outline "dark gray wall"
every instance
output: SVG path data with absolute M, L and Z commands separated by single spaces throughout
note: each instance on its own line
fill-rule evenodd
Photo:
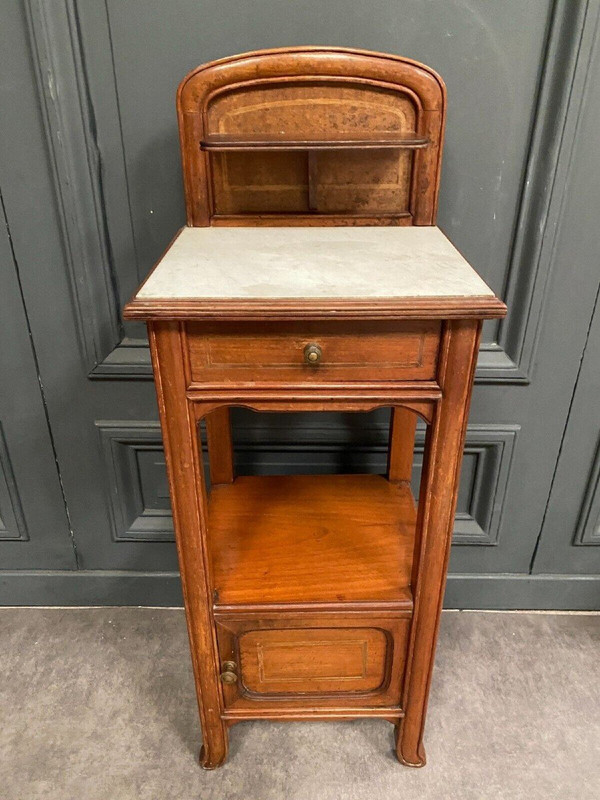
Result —
M 594 132 L 598 130 L 598 25 L 600 0 L 539 0 L 535 3 L 452 0 L 376 0 L 364 6 L 348 0 L 256 3 L 140 0 L 9 1 L 3 16 L 6 60 L 2 81 L 0 178 L 14 255 L 1 260 L 7 283 L 19 276 L 23 302 L 6 312 L 7 323 L 30 349 L 31 428 L 40 427 L 51 468 L 36 478 L 14 478 L 23 519 L 48 512 L 53 524 L 35 534 L 39 549 L 0 539 L 0 602 L 174 603 L 180 599 L 165 476 L 148 351 L 142 326 L 121 324 L 120 308 L 184 220 L 174 97 L 179 79 L 198 63 L 245 50 L 293 44 L 335 44 L 392 52 L 422 60 L 440 71 L 448 86 L 449 107 L 439 224 L 510 307 L 506 322 L 486 325 L 465 452 L 447 603 L 465 607 L 599 607 L 598 537 L 591 533 L 584 546 L 571 544 L 582 515 L 598 505 L 593 455 L 567 444 L 587 429 L 599 351 L 587 342 L 598 288 L 597 242 L 593 188 L 600 178 Z M 234 420 L 239 466 L 248 471 L 382 470 L 385 459 L 387 415 L 300 415 L 291 421 L 239 412 Z M 23 424 L 9 408 L 2 419 L 3 431 Z M 27 480 L 44 484 L 44 495 L 28 496 Z M 13 385 L 14 397 L 27 390 Z

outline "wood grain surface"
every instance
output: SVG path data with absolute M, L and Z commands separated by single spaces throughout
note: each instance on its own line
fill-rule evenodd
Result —
M 302 475 L 298 476 L 238 477 L 233 484 L 213 487 L 209 501 L 209 538 L 216 605 L 288 603 L 340 603 L 362 601 L 389 601 L 405 607 L 411 603 L 410 584 L 415 517 L 415 507 L 408 483 L 395 485 L 376 475 Z

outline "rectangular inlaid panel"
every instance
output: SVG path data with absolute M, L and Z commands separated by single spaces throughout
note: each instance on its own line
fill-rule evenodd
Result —
M 234 153 L 211 153 L 215 186 L 214 210 L 217 215 L 260 213 L 290 213 L 307 212 L 309 208 L 308 163 L 308 154 L 304 152 L 278 152 Z
M 222 684 L 226 709 L 231 713 L 252 716 L 276 715 L 306 708 L 306 698 L 310 697 L 312 710 L 393 707 L 399 710 L 410 626 L 410 611 L 378 611 L 374 603 L 369 611 L 348 613 L 341 602 L 335 610 L 322 612 L 274 610 L 266 604 L 257 615 L 240 612 L 223 612 L 214 607 L 220 662 L 232 661 L 235 665 L 236 682 Z
M 310 212 L 321 214 L 385 214 L 409 217 L 409 196 L 413 157 L 412 150 L 377 150 L 336 151 L 298 152 L 232 152 L 211 154 L 215 184 L 215 215 L 228 215 L 276 213 L 305 214 Z
M 409 93 L 399 89 L 387 90 L 360 83 L 315 81 L 307 79 L 302 82 L 281 82 L 259 87 L 244 87 L 243 91 L 234 90 L 219 94 L 209 105 L 207 115 L 207 134 L 244 134 L 285 135 L 295 139 L 313 139 L 316 131 L 320 137 L 343 138 L 345 134 L 363 135 L 369 139 L 379 132 L 414 132 L 416 123 L 416 110 L 414 100 Z
M 347 152 L 339 155 L 322 151 L 309 155 L 305 152 L 268 153 L 264 152 L 211 154 L 215 214 L 279 213 L 370 213 L 407 214 L 413 155 L 409 150 L 396 149 L 391 151 Z M 413 98 L 406 93 L 357 84 L 321 82 L 279 83 L 220 94 L 209 106 L 207 116 L 208 134 L 240 136 L 262 134 L 266 138 L 283 135 L 296 140 L 311 140 L 318 131 L 320 138 L 342 139 L 347 136 L 372 138 L 379 133 L 412 133 L 416 125 L 416 110 Z
M 413 152 L 409 150 L 376 150 L 372 151 L 345 151 L 317 152 L 314 157 L 312 197 L 313 201 L 311 210 L 320 213 L 398 214 L 409 213 L 409 196 L 413 157 Z
M 212 326 L 190 323 L 187 327 L 192 381 L 200 382 L 259 381 L 349 381 L 412 380 L 431 379 L 435 377 L 441 323 L 435 320 L 400 323 L 354 324 L 351 330 L 334 323 L 302 324 L 247 326 Z M 314 344 L 321 350 L 316 364 L 306 364 L 305 349 Z
M 302 693 L 333 693 L 355 691 L 377 691 L 385 681 L 388 644 L 385 631 L 367 628 L 325 628 L 316 629 L 255 630 L 243 634 L 239 640 L 242 685 L 247 691 L 260 694 Z

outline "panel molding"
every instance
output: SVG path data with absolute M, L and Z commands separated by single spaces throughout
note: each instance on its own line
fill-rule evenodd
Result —
M 499 542 L 503 510 L 507 491 L 514 449 L 520 425 L 492 425 L 470 424 L 467 429 L 463 460 L 469 457 L 476 459 L 473 482 L 470 488 L 468 511 L 457 511 L 452 542 L 453 546 L 460 545 L 497 546 Z M 418 451 L 422 452 L 424 432 L 417 432 L 416 442 Z
M 540 66 L 540 81 L 513 240 L 504 294 L 509 311 L 506 318 L 498 324 L 497 343 L 482 345 L 478 366 L 477 378 L 484 383 L 529 383 L 544 313 L 545 298 L 555 264 L 555 242 L 564 205 L 564 187 L 569 178 L 572 152 L 574 146 L 600 6 L 597 0 L 588 0 L 575 4 L 565 0 L 554 0 L 544 57 Z
M 2 423 L 0 421 L 0 542 L 27 542 L 30 538 L 11 461 Z
M 168 493 L 165 475 L 162 493 L 148 508 L 145 499 L 154 495 L 153 486 L 145 486 L 140 469 L 140 454 L 153 454 L 158 460 L 153 467 L 164 468 L 161 432 L 159 422 L 99 420 L 95 422 L 99 435 L 105 469 L 106 492 L 111 518 L 112 537 L 114 542 L 161 542 L 174 540 L 172 519 L 168 506 Z M 386 468 L 388 425 L 375 423 L 362 430 L 363 442 L 350 444 L 340 441 L 339 427 L 331 426 L 316 427 L 306 426 L 294 430 L 294 440 L 290 440 L 290 428 L 271 428 L 261 434 L 257 428 L 252 432 L 240 430 L 236 438 L 236 463 L 241 467 L 263 475 L 273 471 L 285 474 L 338 467 L 354 472 L 365 470 L 384 472 Z M 514 448 L 520 425 L 483 425 L 473 424 L 468 427 L 464 451 L 465 459 L 474 458 L 472 483 L 468 488 L 467 508 L 456 513 L 453 545 L 494 546 L 498 543 Z M 424 431 L 419 430 L 416 437 L 415 466 L 418 472 L 423 451 Z
M 95 423 L 99 434 L 105 470 L 107 504 L 109 509 L 113 542 L 157 542 L 174 541 L 174 529 L 170 509 L 166 470 L 159 422 L 118 422 L 100 420 Z M 142 455 L 154 457 L 154 467 L 164 471 L 164 488 L 155 493 L 157 501 L 166 500 L 162 508 L 158 503 L 148 506 L 140 462 Z
M 600 440 L 597 446 L 586 487 L 573 541 L 573 546 L 600 546 Z
M 82 345 L 91 379 L 152 379 L 149 352 L 143 339 L 125 338 L 119 318 L 118 278 L 114 269 L 102 181 L 102 157 L 86 66 L 82 31 L 75 0 L 26 0 L 32 47 L 45 114 L 46 133 L 52 160 L 74 303 Z M 482 383 L 529 383 L 546 291 L 553 264 L 554 240 L 562 209 L 562 188 L 567 177 L 599 4 L 594 0 L 574 4 L 566 0 L 555 0 L 551 15 L 530 142 L 505 287 L 509 316 L 498 327 L 497 341 L 482 344 L 475 381 Z M 112 53 L 107 10 L 104 3 L 103 49 Z M 112 93 L 109 104 L 118 114 L 117 88 L 107 84 L 102 88 Z
M 96 135 L 94 110 L 91 101 L 75 0 L 59 0 L 49 3 L 44 0 L 26 0 L 24 4 L 27 19 L 31 50 L 51 168 L 81 354 L 88 368 L 93 368 L 103 361 L 122 341 L 116 276 L 113 269 L 110 241 L 106 219 L 102 172 L 102 161 Z

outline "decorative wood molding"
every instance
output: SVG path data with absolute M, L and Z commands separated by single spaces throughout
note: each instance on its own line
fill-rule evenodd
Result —
M 32 54 L 56 194 L 57 206 L 63 237 L 65 258 L 69 276 L 81 352 L 88 368 L 98 364 L 123 340 L 119 318 L 119 303 L 116 289 L 117 281 L 112 265 L 110 239 L 106 221 L 103 189 L 101 156 L 96 137 L 94 112 L 89 94 L 85 60 L 82 48 L 75 0 L 60 0 L 50 3 L 40 0 L 26 0 L 25 4 Z
M 96 426 L 99 433 L 105 468 L 107 506 L 110 510 L 112 537 L 115 542 L 155 542 L 174 541 L 173 522 L 171 512 L 165 462 L 159 423 L 97 421 Z
M 584 88 L 599 10 L 598 0 L 588 0 L 574 4 L 566 0 L 555 0 L 540 75 L 540 82 L 528 155 L 526 162 L 504 296 L 511 313 L 498 326 L 497 344 L 484 343 L 481 348 L 477 377 L 480 382 L 527 383 L 535 356 L 539 330 L 543 317 L 545 295 L 554 266 L 555 240 L 563 209 L 564 187 L 570 172 L 571 155 L 577 131 L 580 109 L 584 99 Z
M 264 299 L 225 300 L 213 299 L 188 301 L 184 300 L 154 299 L 148 301 L 135 299 L 126 305 L 124 313 L 126 319 L 164 319 L 238 321 L 288 320 L 292 314 L 295 319 L 312 320 L 365 320 L 487 318 L 503 317 L 506 313 L 506 306 L 494 296 L 469 297 L 461 299 L 455 297 L 403 298 L 396 300 L 323 299 L 280 300 L 275 299 L 267 303 Z
M 15 541 L 26 542 L 30 539 L 15 477 L 2 425 L 0 422 L 0 542 Z
M 599 441 L 592 464 L 582 503 L 578 521 L 573 541 L 574 546 L 600 546 L 600 441 Z

